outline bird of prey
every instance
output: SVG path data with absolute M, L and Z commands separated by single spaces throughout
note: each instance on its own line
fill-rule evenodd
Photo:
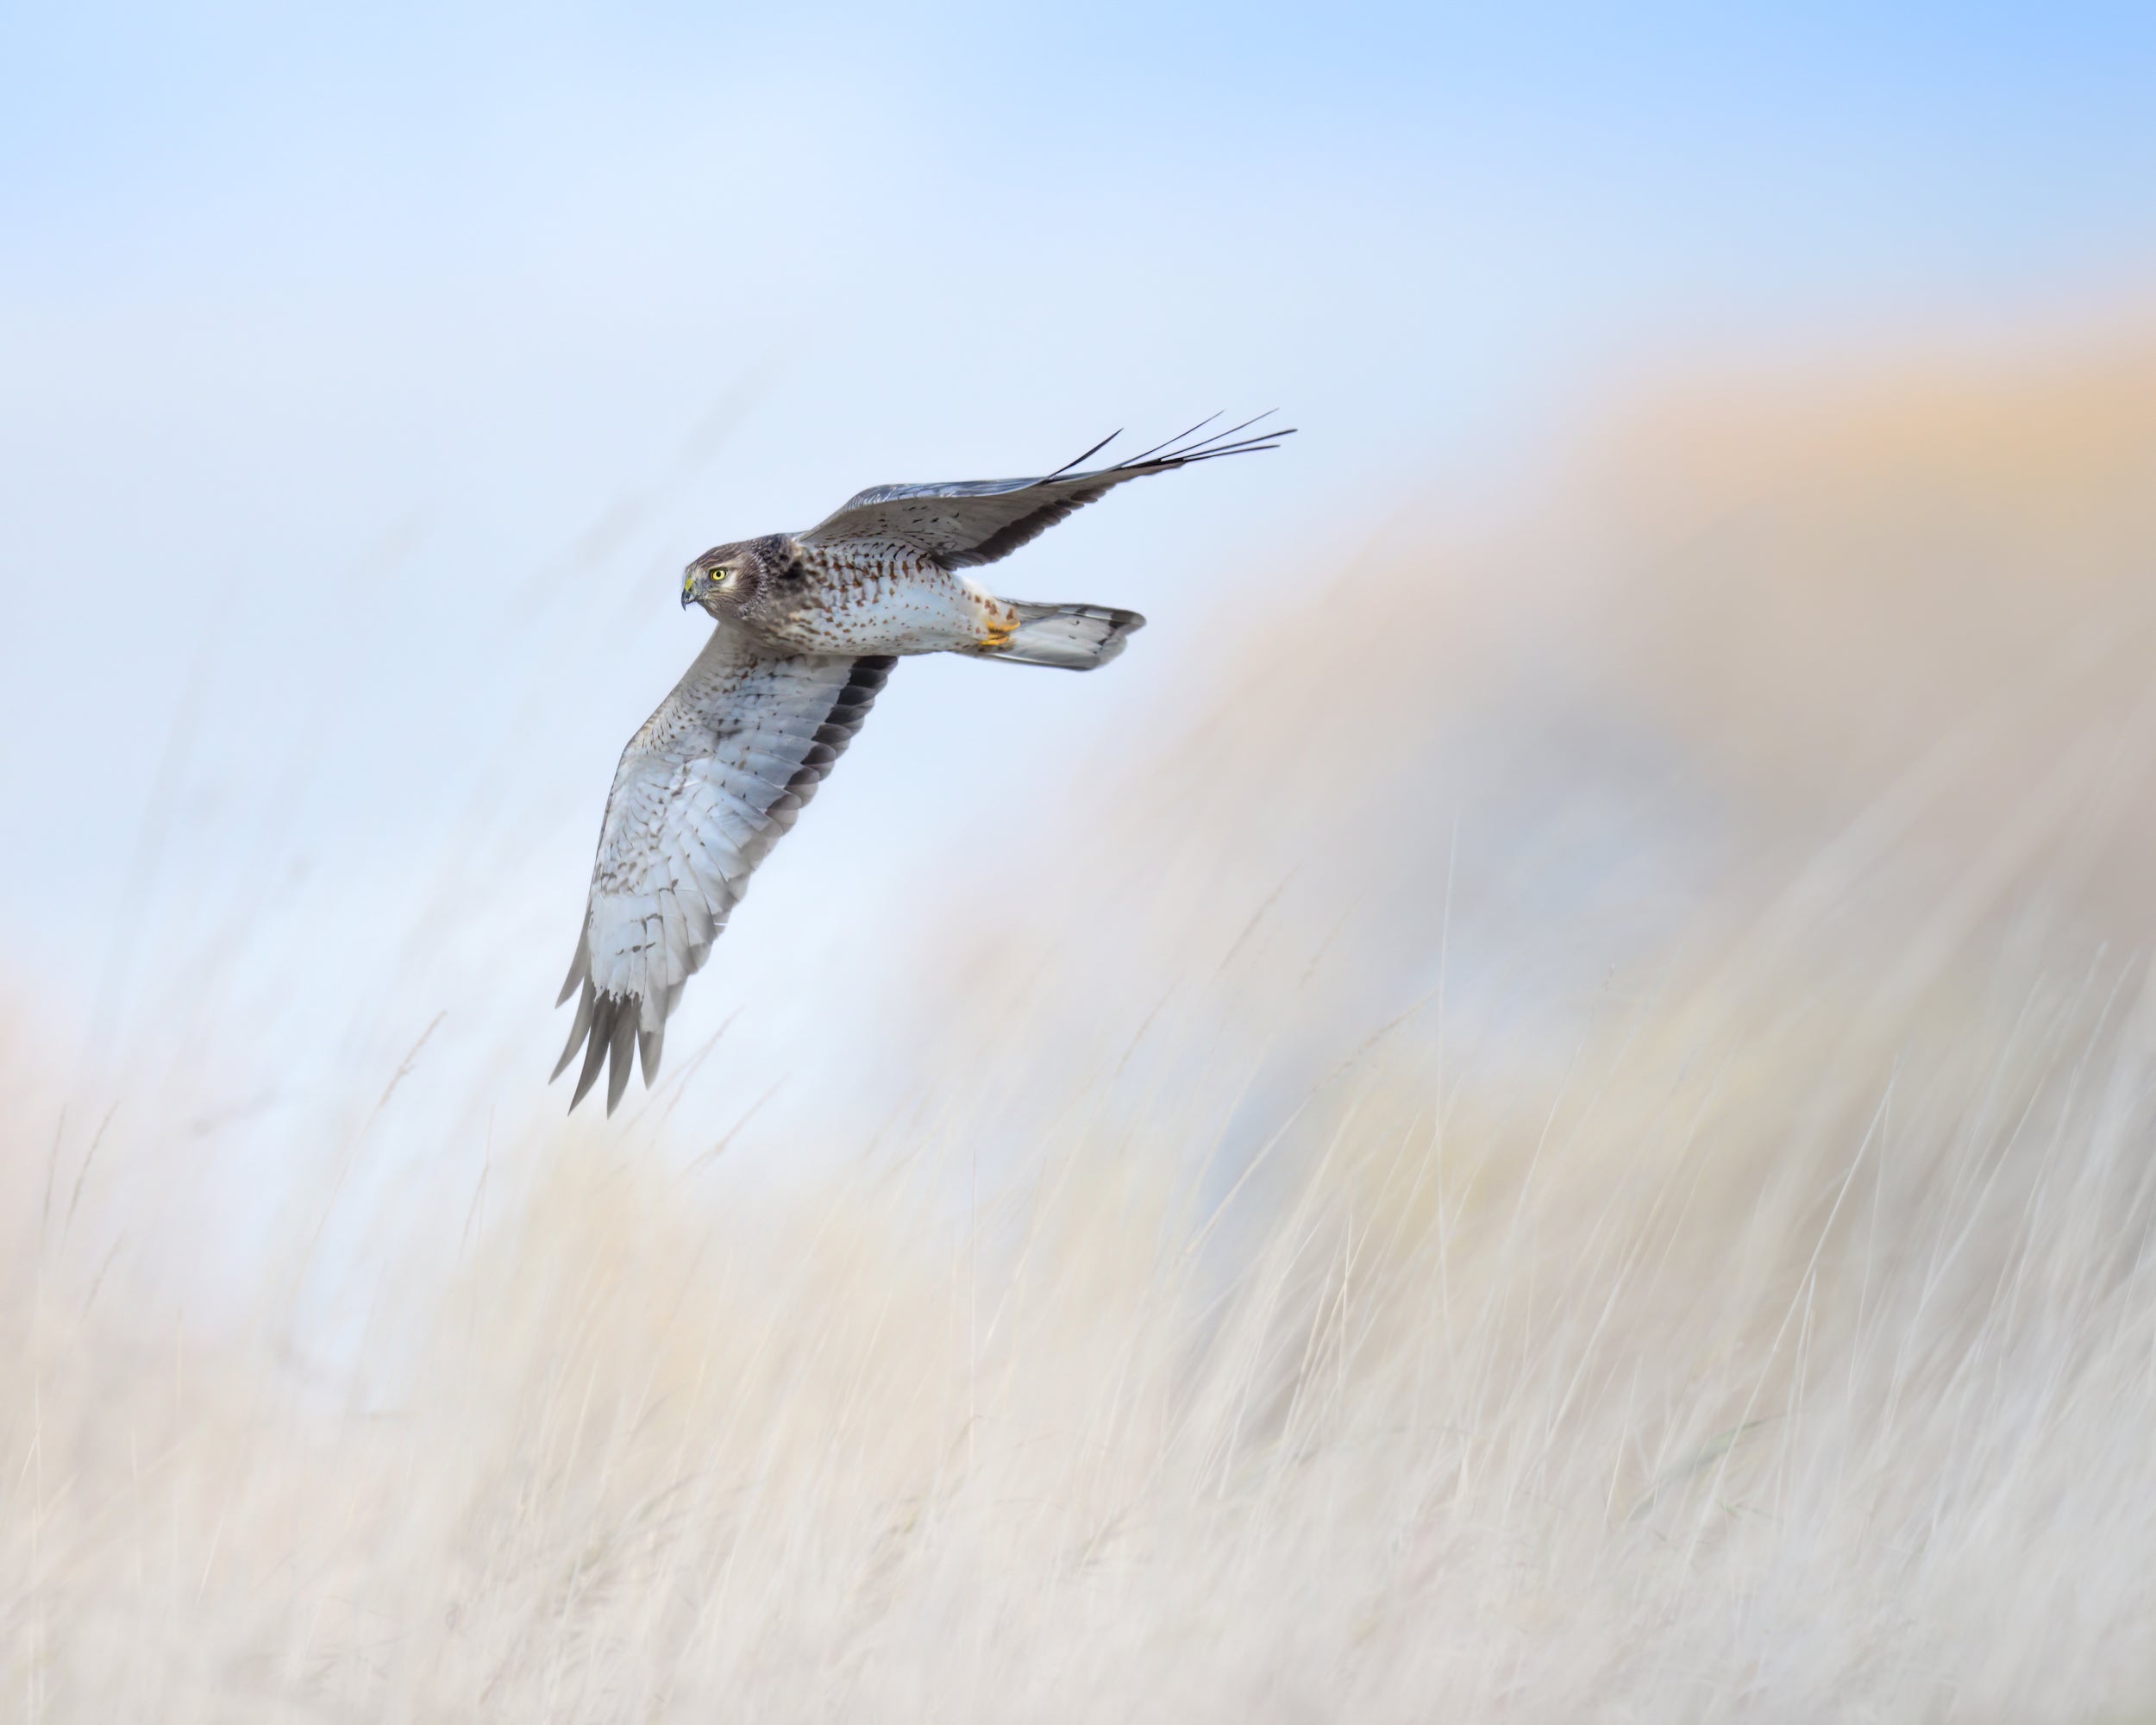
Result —
M 623 1096 L 636 1057 L 649 1088 L 659 1066 L 666 1021 L 766 853 L 795 819 L 857 731 L 899 656 L 947 651 L 1006 662 L 1089 671 L 1115 657 L 1144 619 L 1132 612 L 1086 604 L 1040 604 L 1000 599 L 965 572 L 1000 559 L 1121 483 L 1225 455 L 1270 449 L 1293 429 L 1253 433 L 1254 420 L 1200 439 L 1206 423 L 1117 465 L 1079 471 L 1112 437 L 1045 477 L 877 486 L 860 492 L 812 529 L 718 545 L 686 565 L 680 601 L 708 612 L 717 625 L 695 662 L 624 750 L 605 812 L 582 929 L 558 1005 L 577 997 L 575 1017 L 555 1077 L 584 1049 L 572 1110 L 608 1066 L 608 1113 Z

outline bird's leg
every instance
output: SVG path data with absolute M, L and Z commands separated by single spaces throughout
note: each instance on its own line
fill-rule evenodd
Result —
M 1022 624 L 1023 618 L 1015 606 L 992 593 L 968 582 L 982 632 L 976 650 L 994 652 L 1006 647 Z

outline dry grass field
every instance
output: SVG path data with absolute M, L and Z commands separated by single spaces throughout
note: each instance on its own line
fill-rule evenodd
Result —
M 320 1151 L 321 1182 L 252 1210 L 197 1175 L 225 1129 L 179 1078 L 200 1026 L 138 1013 L 116 1093 L 59 1069 L 25 985 L 0 1039 L 0 1715 L 28 1721 L 2142 1719 L 2156 1700 L 2156 348 L 2126 338 L 1998 360 L 1691 392 L 1622 422 L 1505 516 L 1438 496 L 1376 538 L 1294 549 L 1338 630 L 1276 612 L 1165 733 L 1102 757 L 1036 843 L 1066 884 L 1047 902 L 998 906 L 990 858 L 934 912 L 892 1035 L 918 1040 L 918 1082 L 798 1182 L 752 1180 L 667 1111 L 694 1066 L 615 1120 L 490 1126 L 488 1097 L 536 1088 L 553 1046 L 505 1050 L 439 1145 L 398 1139 L 396 1063 L 354 1063 L 348 1137 Z M 367 1265 L 358 1319 L 334 1347 L 296 1344 L 327 1251 Z M 390 1140 L 402 1171 L 356 1245 L 327 1221 Z M 169 1291 L 248 1241 L 245 1295 L 193 1306 Z

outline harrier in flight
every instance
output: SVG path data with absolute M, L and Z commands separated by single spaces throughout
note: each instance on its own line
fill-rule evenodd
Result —
M 716 546 L 686 568 L 680 604 L 702 607 L 717 625 L 688 671 L 624 748 L 606 805 L 582 930 L 560 1001 L 579 1000 L 556 1077 L 585 1050 L 572 1110 L 609 1065 L 607 1106 L 611 1115 L 627 1088 L 634 1046 L 649 1087 L 660 1063 L 666 1021 L 766 853 L 796 818 L 859 728 L 899 656 L 947 651 L 1016 663 L 1087 671 L 1114 658 L 1144 618 L 1131 612 L 1090 605 L 1040 604 L 1000 599 L 964 572 L 1000 560 L 1118 485 L 1217 457 L 1269 448 L 1289 430 L 1246 435 L 1253 422 L 1193 442 L 1196 430 L 1112 467 L 1074 472 L 1106 442 L 1044 478 L 878 486 L 858 493 L 815 528 Z

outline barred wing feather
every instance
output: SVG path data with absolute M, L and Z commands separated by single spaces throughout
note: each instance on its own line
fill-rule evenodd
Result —
M 649 1086 L 660 1064 L 666 1022 L 687 978 L 700 967 L 759 862 L 799 814 L 862 722 L 895 661 L 887 656 L 769 656 L 722 624 L 682 679 L 624 749 L 606 807 L 583 929 L 561 1000 L 579 996 L 572 1032 L 554 1076 L 585 1050 L 572 1109 L 607 1068 L 610 1115 L 627 1087 L 634 1046 Z
M 1219 457 L 1272 448 L 1293 427 L 1240 437 L 1255 420 L 1194 442 L 1190 434 L 1111 467 L 1081 472 L 1071 470 L 1106 446 L 1105 441 L 1054 474 L 1033 478 L 883 486 L 861 492 L 816 527 L 798 536 L 802 543 L 827 547 L 851 541 L 897 542 L 925 553 L 950 569 L 997 561 L 1123 482 Z

